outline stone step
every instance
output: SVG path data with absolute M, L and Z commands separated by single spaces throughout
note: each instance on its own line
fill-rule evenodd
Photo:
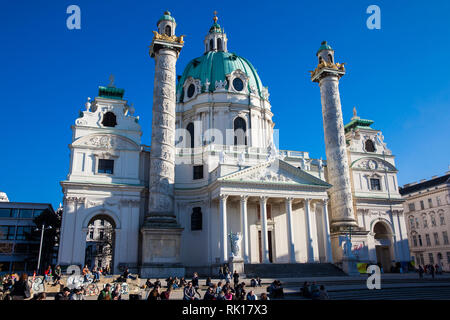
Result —
M 289 263 L 285 264 L 277 264 L 244 264 L 244 271 L 247 277 L 258 277 L 263 278 L 268 277 L 272 278 L 291 277 L 306 277 L 329 276 L 347 276 L 341 269 L 330 263 L 303 263 L 293 264 Z

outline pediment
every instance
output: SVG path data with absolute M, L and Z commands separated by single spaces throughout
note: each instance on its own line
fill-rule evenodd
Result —
M 277 184 L 284 185 L 313 186 L 327 188 L 331 187 L 331 185 L 324 181 L 310 174 L 299 168 L 293 166 L 282 160 L 277 159 L 267 162 L 229 174 L 218 179 L 220 181 L 228 182 L 245 183 Z
M 396 173 L 397 169 L 392 164 L 387 161 L 384 160 L 376 157 L 363 157 L 353 162 L 350 167 L 354 168 L 359 169 L 374 171 L 395 171 Z
M 90 134 L 92 135 L 85 136 L 78 139 L 72 143 L 72 146 L 83 147 L 87 147 L 95 149 L 110 150 L 129 150 L 138 151 L 139 147 L 136 143 L 129 139 L 125 137 L 119 135 L 111 134 Z

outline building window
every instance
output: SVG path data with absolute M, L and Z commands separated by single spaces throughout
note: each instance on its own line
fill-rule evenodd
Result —
M 186 129 L 189 134 L 188 140 L 187 138 L 186 141 L 190 141 L 190 146 L 190 148 L 194 148 L 194 125 L 193 123 L 189 123 L 186 128 Z M 188 147 L 189 147 L 189 146 L 185 146 Z
M 424 235 L 426 236 L 426 240 L 427 246 L 431 246 L 431 240 L 429 234 Z
M 368 152 L 375 152 L 375 148 L 374 143 L 371 139 L 367 139 L 369 140 L 366 140 L 365 145 L 365 150 Z
M 202 216 L 201 207 L 194 207 L 191 216 L 191 231 L 202 230 Z
M 171 28 L 168 24 L 165 28 L 165 33 L 167 36 L 171 36 L 172 35 L 171 32 Z
M 410 228 L 413 229 L 415 228 L 414 217 L 410 216 L 412 217 L 409 217 L 410 224 Z
M 428 256 L 429 254 L 429 262 L 430 264 L 434 264 L 434 258 L 433 253 L 429 253 Z
M 100 159 L 99 158 L 98 167 L 98 173 L 111 174 L 113 174 L 114 170 L 114 160 Z
M 246 128 L 246 124 L 245 120 L 241 117 L 237 117 L 234 121 L 234 145 L 247 145 Z
M 423 222 L 424 228 L 428 228 L 428 225 L 426 216 L 423 216 Z
M 32 237 L 32 227 L 17 226 L 16 240 L 33 240 Z
M 422 240 L 422 239 L 421 235 L 418 235 L 419 245 L 420 246 L 422 246 L 423 245 Z
M 420 202 L 421 210 L 424 210 L 424 202 L 421 200 Z
M 447 263 L 449 263 L 450 265 L 450 252 L 447 252 Z
M 381 188 L 380 179 L 376 178 L 371 178 L 370 180 L 371 190 L 381 190 Z
M 0 218 L 10 218 L 11 216 L 12 210 L 8 208 L 0 208 Z
M 409 211 L 415 211 L 415 203 L 409 203 L 408 206 L 409 207 Z
M 417 238 L 414 234 L 413 239 L 413 246 L 416 247 L 417 247 Z
M 242 80 L 243 79 L 238 78 L 234 78 L 232 84 L 233 82 L 233 86 L 236 91 L 242 91 L 244 88 L 244 84 Z
M 191 83 L 188 87 L 187 92 L 187 96 L 188 98 L 192 98 L 194 95 L 196 90 L 195 89 L 195 85 Z
M 420 260 L 420 262 L 423 266 L 425 264 L 424 261 L 424 257 L 422 253 L 420 255 L 419 253 Z
M 429 208 L 432 208 L 433 206 L 431 197 L 429 200 L 428 198 L 428 202 Z
M 210 51 L 214 50 L 214 43 L 213 39 L 210 39 Z
M 193 178 L 194 180 L 203 179 L 203 165 L 193 166 Z
M 438 206 L 442 205 L 441 204 L 441 200 L 440 197 L 436 197 L 437 205 Z
M 416 216 L 415 220 L 416 222 L 416 227 L 418 230 L 419 226 L 419 220 Z
M 448 245 L 449 243 L 449 241 L 447 231 L 443 231 L 443 239 L 444 245 Z
M 222 41 L 221 38 L 218 38 L 217 41 L 217 47 L 218 51 L 223 51 Z
M 100 240 L 104 239 L 104 231 L 100 231 L 99 234 L 99 239 L 102 239 Z
M 117 125 L 116 118 L 115 114 L 112 112 L 106 112 L 103 117 L 102 125 L 106 127 L 114 127 Z
M 100 220 L 100 225 L 103 226 L 105 225 L 105 220 Z
M 0 240 L 14 240 L 15 234 L 15 226 L 0 226 Z
M 433 226 L 435 227 L 436 225 L 436 220 L 434 214 L 433 214 L 431 215 L 430 216 L 430 217 L 432 225 Z
M 439 214 L 440 221 L 440 225 L 442 226 L 445 225 L 445 218 L 443 214 Z
M 92 239 L 93 239 L 94 235 L 94 231 L 90 231 L 89 234 L 89 238 Z
M 33 210 L 31 209 L 20 209 L 20 213 L 19 211 L 20 218 L 25 219 L 29 219 L 33 218 Z
M 440 243 L 439 242 L 439 238 L 438 233 L 433 233 L 435 244 L 435 245 L 439 245 Z

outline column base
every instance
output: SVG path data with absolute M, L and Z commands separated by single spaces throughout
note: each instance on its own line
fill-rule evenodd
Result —
M 180 260 L 181 234 L 183 230 L 182 228 L 171 228 L 160 226 L 150 225 L 146 225 L 141 229 L 142 239 L 142 263 L 140 269 L 141 277 L 145 277 L 158 278 L 172 276 L 185 276 L 185 269 Z
M 238 257 L 230 257 L 228 261 L 228 264 L 231 272 L 234 273 L 234 271 L 237 271 L 240 276 L 243 276 L 244 274 L 244 261 L 242 258 Z
M 342 260 L 342 267 L 344 272 L 351 276 L 357 275 L 361 275 L 360 274 L 357 268 L 357 262 L 356 258 L 350 257 L 344 257 Z

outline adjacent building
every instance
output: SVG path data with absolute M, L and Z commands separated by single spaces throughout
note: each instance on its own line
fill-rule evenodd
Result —
M 37 226 L 32 220 L 39 216 L 44 210 L 48 209 L 55 214 L 51 204 L 41 203 L 33 203 L 9 202 L 5 194 L 0 202 L 0 274 L 15 272 L 15 273 L 26 272 L 31 273 L 37 269 L 40 240 L 40 232 L 36 230 Z M 46 264 L 55 262 L 50 257 L 50 261 L 42 261 L 41 267 Z
M 405 217 L 408 231 L 409 244 L 413 261 L 417 265 L 439 264 L 444 271 L 450 271 L 450 245 L 449 241 L 450 227 L 450 171 L 441 176 L 435 176 L 430 179 L 407 184 L 400 188 L 400 193 L 405 201 L 404 204 Z

